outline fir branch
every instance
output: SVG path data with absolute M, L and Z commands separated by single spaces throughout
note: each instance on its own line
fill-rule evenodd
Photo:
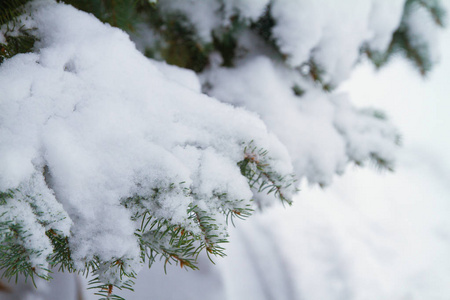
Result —
M 24 28 L 19 19 L 25 12 L 24 5 L 31 0 L 6 0 L 0 3 L 0 33 L 5 37 L 5 42 L 0 44 L 0 65 L 7 59 L 12 57 L 17 54 L 31 52 L 37 39 L 36 37 L 31 34 L 32 30 Z
M 242 161 L 238 162 L 242 175 L 247 178 L 250 186 L 259 193 L 264 192 L 268 194 L 272 193 L 283 203 L 292 204 L 291 196 L 286 196 L 284 191 L 292 187 L 296 180 L 294 174 L 284 177 L 271 170 L 269 161 L 271 159 L 267 156 L 268 151 L 261 148 L 259 149 L 251 143 L 244 148 L 244 158 Z
M 13 199 L 15 194 L 18 190 L 16 189 L 9 189 L 3 192 L 0 191 L 0 205 L 4 205 L 6 204 L 8 199 Z
M 229 26 L 221 27 L 217 29 L 212 32 L 213 43 L 213 47 L 221 54 L 223 62 L 222 65 L 226 67 L 233 67 L 237 51 L 237 45 L 238 47 L 237 39 L 239 35 L 247 26 L 246 21 L 241 19 L 237 15 L 231 18 Z
M 446 19 L 447 13 L 445 9 L 441 4 L 440 1 L 432 0 L 407 0 L 406 4 L 404 5 L 407 7 L 415 3 L 416 3 L 428 10 L 437 26 L 444 27 L 445 27 L 446 23 Z
M 181 67 L 190 69 L 196 72 L 202 72 L 209 63 L 209 55 L 214 49 L 212 43 L 203 43 L 197 35 L 194 27 L 190 22 L 187 17 L 179 13 L 162 14 L 156 5 L 149 14 L 149 19 L 152 29 L 156 31 L 163 41 L 160 45 L 160 49 L 152 49 L 160 53 L 162 59 L 164 59 L 167 63 Z
M 73 6 L 79 9 L 93 14 L 102 21 L 108 23 L 112 26 L 117 27 L 128 32 L 133 32 L 137 24 L 142 21 L 138 13 L 138 7 L 145 5 L 151 6 L 146 0 L 57 0 Z
M 173 263 L 178 264 L 182 267 L 187 267 L 193 269 L 197 269 L 197 266 L 195 265 L 198 254 L 198 247 L 194 244 L 200 238 L 181 226 L 176 224 L 171 224 L 169 220 L 160 219 L 158 220 L 147 213 L 142 216 L 141 227 L 135 234 L 139 239 L 140 244 L 144 254 L 143 261 L 148 259 L 149 268 L 158 256 L 165 260 L 165 265 Z
M 142 203 L 146 201 L 155 201 L 161 192 L 163 195 L 166 189 L 154 189 L 155 194 L 148 197 L 137 196 L 127 199 L 124 203 L 127 207 L 137 209 L 136 213 L 131 219 L 141 226 L 135 233 L 139 241 L 142 253 L 141 257 L 144 263 L 147 259 L 149 268 L 158 257 L 165 260 L 165 265 L 174 263 L 183 267 L 187 267 L 193 269 L 197 269 L 196 262 L 200 246 L 196 245 L 201 237 L 184 228 L 181 224 L 174 224 L 169 220 L 156 218 Z M 193 208 L 189 208 L 187 212 L 188 218 L 192 220 L 194 217 Z M 172 189 L 175 185 L 170 185 Z M 188 193 L 187 189 L 184 193 Z
M 1 278 L 6 278 L 8 281 L 15 277 L 16 284 L 20 275 L 24 276 L 26 282 L 30 277 L 35 286 L 34 276 L 47 280 L 51 278 L 48 274 L 49 271 L 41 266 L 33 266 L 30 261 L 30 255 L 40 255 L 40 252 L 33 249 L 27 249 L 24 245 L 24 240 L 32 234 L 26 232 L 21 225 L 11 220 L 2 220 L 6 212 L 0 215 L 0 268 L 3 272 Z M 35 271 L 37 267 L 44 271 L 44 273 Z
M 384 53 L 371 50 L 366 44 L 362 48 L 362 52 L 366 53 L 368 57 L 374 64 L 378 68 L 379 68 L 387 64 L 396 54 L 400 54 L 412 62 L 422 76 L 426 76 L 433 66 L 433 62 L 430 60 L 429 53 L 429 45 L 424 43 L 420 44 L 414 43 L 410 31 L 405 21 L 416 8 L 421 7 L 426 9 L 430 14 L 437 26 L 441 27 L 445 27 L 446 11 L 439 1 L 429 0 L 431 1 L 421 0 L 407 0 L 404 6 L 404 10 L 401 23 L 397 30 L 393 34 L 392 39 L 386 52 Z
M 288 55 L 282 52 L 273 34 L 273 29 L 276 25 L 276 21 L 272 15 L 272 1 L 270 1 L 265 8 L 264 12 L 259 18 L 259 19 L 251 23 L 249 27 L 257 36 L 261 37 L 266 44 L 273 52 L 274 60 L 278 60 L 286 62 L 289 57 Z
M 0 1 L 0 25 L 6 24 L 15 20 L 24 13 L 24 5 L 31 1 L 32 0 L 2 0 L 4 1 Z
M 48 258 L 49 265 L 53 268 L 58 267 L 58 271 L 63 272 L 67 271 L 70 273 L 76 272 L 71 255 L 71 251 L 69 245 L 69 238 L 59 233 L 52 229 L 46 231 L 46 235 L 50 238 L 54 250 L 52 254 Z
M 122 258 L 116 259 L 106 262 L 101 261 L 98 257 L 94 257 L 91 261 L 87 262 L 83 271 L 84 275 L 91 274 L 93 278 L 88 283 L 88 289 L 98 291 L 93 294 L 102 297 L 99 299 L 118 300 L 126 300 L 120 296 L 113 293 L 114 288 L 121 290 L 125 289 L 133 291 L 134 280 L 136 277 L 136 273 L 126 271 L 126 259 Z M 119 281 L 109 282 L 104 278 L 104 274 L 111 271 L 119 273 Z

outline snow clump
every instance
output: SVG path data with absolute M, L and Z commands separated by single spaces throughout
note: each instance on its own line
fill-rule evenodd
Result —
M 36 250 L 38 258 L 31 257 L 31 265 L 47 268 L 46 260 L 52 251 L 52 246 L 46 234 L 50 231 L 69 237 L 70 254 L 76 269 L 83 269 L 90 260 L 109 262 L 120 259 L 129 271 L 137 272 L 142 265 L 140 242 L 135 233 L 141 224 L 133 219 L 142 209 L 156 218 L 187 229 L 200 239 L 205 233 L 199 221 L 192 217 L 192 211 L 211 217 L 215 224 L 207 242 L 211 245 L 227 237 L 226 213 L 250 207 L 253 191 L 237 163 L 246 159 L 245 149 L 251 144 L 268 151 L 269 172 L 281 178 L 293 173 L 293 169 L 286 149 L 256 115 L 241 108 L 235 108 L 200 93 L 200 85 L 194 73 L 149 60 L 138 51 L 125 33 L 100 22 L 95 17 L 64 4 L 43 0 L 32 2 L 28 9 L 31 17 L 24 23 L 38 39 L 33 53 L 19 54 L 4 62 L 0 69 L 0 191 L 9 191 L 0 214 L 2 221 L 9 220 L 23 221 L 31 237 L 24 247 Z M 117 272 L 100 269 L 103 283 L 118 284 Z M 293 191 L 293 186 L 282 190 L 288 199 Z M 129 205 L 129 199 L 141 199 L 138 206 Z M 42 210 L 37 221 L 35 206 Z

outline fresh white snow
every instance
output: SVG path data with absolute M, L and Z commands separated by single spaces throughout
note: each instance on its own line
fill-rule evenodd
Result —
M 200 257 L 200 272 L 187 272 L 169 268 L 169 276 L 163 276 L 162 262 L 139 274 L 135 293 L 123 293 L 131 299 L 165 298 L 174 299 L 292 299 L 323 300 L 415 299 L 444 300 L 450 292 L 447 283 L 450 276 L 448 255 L 450 230 L 447 180 L 450 175 L 445 120 L 449 112 L 447 103 L 427 101 L 428 91 L 411 89 L 423 81 L 408 74 L 416 71 L 396 63 L 376 77 L 367 65 L 357 71 L 350 86 L 331 93 L 284 65 L 268 58 L 271 53 L 252 32 L 244 32 L 238 42 L 250 51 L 235 68 L 223 68 L 218 61 L 197 77 L 194 73 L 144 58 L 124 32 L 101 23 L 92 16 L 49 0 L 39 0 L 31 5 L 32 17 L 22 21 L 40 38 L 36 53 L 20 54 L 6 61 L 0 68 L 0 190 L 20 188 L 17 200 L 1 207 L 7 219 L 21 218 L 32 236 L 26 246 L 43 254 L 30 257 L 33 265 L 46 267 L 45 256 L 51 252 L 51 245 L 45 234 L 46 226 L 32 226 L 40 222 L 29 206 L 33 202 L 43 209 L 39 217 L 70 238 L 72 256 L 78 268 L 95 256 L 105 261 L 126 258 L 129 270 L 141 270 L 140 252 L 134 232 L 139 225 L 129 220 L 134 211 L 121 205 L 122 200 L 135 195 L 150 196 L 155 188 L 167 189 L 166 197 L 144 204 L 156 217 L 168 219 L 197 233 L 201 231 L 186 213 L 190 205 L 196 205 L 217 219 L 217 238 L 227 237 L 228 231 L 217 196 L 226 192 L 235 206 L 245 207 L 255 195 L 235 163 L 243 159 L 245 146 L 251 143 L 268 151 L 273 172 L 284 175 L 296 172 L 301 189 L 293 208 L 266 210 L 233 230 L 226 259 L 217 259 L 217 266 L 209 264 L 206 257 Z M 274 0 L 271 7 L 276 23 L 273 36 L 291 66 L 307 72 L 312 60 L 324 69 L 323 81 L 335 86 L 347 80 L 359 58 L 360 46 L 365 43 L 374 51 L 385 51 L 392 33 L 400 23 L 404 1 L 350 1 L 338 4 L 327 1 L 290 1 Z M 200 38 L 210 42 L 212 30 L 227 23 L 235 11 L 241 11 L 244 18 L 255 21 L 268 1 L 251 0 L 231 1 L 222 7 L 219 2 L 160 0 L 167 12 L 179 10 L 193 19 Z M 431 26 L 429 15 L 418 9 L 405 20 L 419 43 L 429 43 L 432 61 L 438 58 L 435 28 Z M 347 170 L 347 176 L 336 178 L 350 162 L 363 163 L 374 156 L 397 170 L 395 174 L 381 175 L 369 170 Z M 41 284 L 42 288 L 34 297 L 48 300 L 60 294 L 51 292 L 54 286 Z M 399 130 L 372 110 L 367 105 L 386 109 Z M 438 81 L 447 77 L 449 65 L 447 59 L 432 79 Z M 119 283 L 113 269 L 100 274 L 105 281 Z M 399 132 L 405 137 L 403 148 L 397 157 Z M 274 202 L 274 197 L 259 197 L 260 206 Z M 298 98 L 292 89 L 297 84 L 305 94 Z M 307 184 L 332 185 L 324 191 Z M 446 83 L 440 82 L 432 90 L 441 89 Z M 207 95 L 201 93 L 201 83 L 205 88 Z M 435 97 L 445 98 L 447 91 Z M 387 79 L 378 85 L 377 78 Z
M 342 87 L 358 105 L 383 107 L 388 115 L 397 123 L 403 137 L 395 173 L 380 171 L 369 167 L 364 169 L 352 167 L 342 176 L 334 178 L 333 184 L 325 189 L 304 184 L 292 207 L 276 207 L 254 215 L 251 219 L 239 223 L 231 233 L 231 241 L 227 248 L 228 257 L 216 261 L 216 265 L 210 265 L 203 259 L 200 272 L 186 272 L 177 268 L 170 268 L 167 275 L 156 268 L 142 272 L 136 286 L 136 292 L 126 294 L 137 300 L 152 299 L 194 299 L 259 300 L 264 299 L 291 300 L 295 299 L 354 300 L 390 299 L 395 300 L 446 300 L 450 292 L 450 260 L 448 254 L 450 250 L 450 189 L 448 183 L 450 176 L 450 143 L 448 137 L 450 106 L 448 99 L 448 80 L 450 65 L 450 35 L 448 29 L 442 37 L 442 60 L 427 78 L 421 77 L 414 68 L 400 58 L 393 60 L 391 64 L 378 72 L 367 61 L 355 70 L 353 77 Z
M 200 229 L 188 214 L 189 207 L 196 206 L 217 221 L 217 240 L 227 237 L 226 220 L 221 209 L 245 208 L 254 195 L 236 163 L 244 159 L 246 145 L 252 143 L 256 147 L 266 149 L 270 154 L 266 161 L 271 171 L 280 176 L 287 176 L 293 172 L 289 157 L 285 148 L 257 116 L 243 109 L 224 104 L 199 92 L 199 84 L 192 72 L 153 62 L 137 51 L 127 35 L 120 30 L 101 23 L 93 16 L 77 10 L 70 6 L 49 1 L 36 1 L 30 6 L 31 16 L 25 23 L 28 28 L 35 28 L 39 40 L 35 45 L 37 52 L 17 55 L 3 63 L 0 69 L 0 123 L 0 190 L 16 189 L 30 191 L 30 195 L 48 196 L 48 201 L 41 206 L 49 216 L 61 214 L 64 220 L 52 227 L 66 235 L 70 235 L 71 257 L 78 269 L 83 269 L 85 263 L 95 258 L 105 262 L 120 259 L 127 262 L 129 271 L 139 271 L 142 263 L 137 238 L 134 234 L 140 223 L 131 221 L 131 216 L 138 211 L 122 206 L 122 201 L 132 196 L 151 197 L 155 189 L 171 190 L 159 198 L 141 203 L 155 218 L 162 218 L 200 234 Z M 32 265 L 46 267 L 45 257 L 53 250 L 43 228 L 37 223 L 27 201 L 18 202 L 18 195 L 10 201 L 13 207 L 2 206 L 1 211 L 7 213 L 4 217 L 13 218 L 21 211 L 20 218 L 36 225 L 27 227 L 32 237 L 26 247 L 43 253 L 38 261 L 32 257 Z M 106 282 L 118 283 L 118 279 L 105 271 L 101 278 Z M 293 188 L 285 190 L 287 198 Z M 217 195 L 224 195 L 225 199 L 220 200 Z M 54 217 L 47 222 L 55 223 Z M 29 183 L 34 180 L 40 184 Z

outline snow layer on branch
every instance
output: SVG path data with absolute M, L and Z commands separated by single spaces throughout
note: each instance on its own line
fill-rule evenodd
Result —
M 221 26 L 228 26 L 235 15 L 248 20 L 256 21 L 264 12 L 270 0 L 233 0 L 229 1 L 211 0 L 206 1 L 202 0 L 167 0 L 159 2 L 159 6 L 165 14 L 178 13 L 187 17 L 187 20 L 193 25 L 198 36 L 204 42 L 212 42 L 212 34 L 214 30 Z
M 46 275 L 48 267 L 46 257 L 52 253 L 52 247 L 50 241 L 45 232 L 51 228 L 56 232 L 69 236 L 69 230 L 71 225 L 71 221 L 69 217 L 62 207 L 61 203 L 57 202 L 53 193 L 45 183 L 43 173 L 34 173 L 19 186 L 17 190 L 7 192 L 9 196 L 2 195 L 2 205 L 0 205 L 0 225 L 2 234 L 0 238 L 3 240 L 8 235 L 17 236 L 14 242 L 26 251 L 31 266 L 35 268 L 39 275 Z M 2 246 L 5 248 L 12 245 L 7 245 L 3 241 Z
M 208 93 L 225 102 L 257 112 L 267 125 L 280 139 L 287 147 L 292 158 L 296 174 L 300 177 L 306 177 L 310 183 L 330 184 L 334 174 L 343 172 L 347 163 L 353 161 L 359 164 L 370 158 L 386 163 L 387 167 L 392 167 L 395 159 L 395 152 L 398 140 L 397 130 L 388 121 L 378 117 L 373 111 L 359 111 L 351 106 L 345 94 L 330 94 L 310 86 L 301 97 L 296 96 L 291 88 L 299 79 L 298 75 L 281 64 L 277 65 L 264 55 L 241 62 L 239 66 L 232 69 L 228 68 L 214 68 L 202 74 L 203 80 L 209 88 Z
M 208 42 L 212 40 L 211 34 L 213 29 L 216 28 L 222 24 L 222 20 L 218 16 L 221 9 L 221 3 L 218 1 L 188 0 L 169 0 L 165 1 L 162 1 L 158 4 L 165 13 L 180 13 L 186 16 L 189 21 L 195 28 L 198 36 L 204 41 Z
M 401 23 L 406 0 L 348 0 L 344 1 L 324 0 L 255 0 L 225 1 L 213 0 L 209 1 L 193 0 L 167 0 L 161 2 L 160 6 L 164 15 L 175 14 L 186 17 L 184 21 L 191 25 L 200 41 L 208 43 L 212 41 L 213 34 L 230 28 L 233 21 L 238 19 L 248 22 L 255 22 L 268 12 L 273 22 L 273 27 L 266 28 L 264 34 L 274 41 L 290 66 L 294 68 L 312 64 L 318 68 L 322 82 L 335 87 L 348 78 L 352 69 L 358 60 L 362 49 L 369 50 L 373 53 L 385 53 L 389 47 L 393 34 Z M 422 52 L 427 50 L 425 45 L 430 44 L 431 61 L 436 62 L 435 41 L 438 26 L 432 22 L 431 13 L 418 2 L 413 6 L 420 6 L 420 9 L 416 9 L 403 21 L 403 25 L 409 28 L 410 39 L 420 44 L 411 46 L 424 48 Z
M 238 14 L 243 17 L 252 20 L 256 20 L 263 14 L 266 7 L 269 4 L 270 0 L 233 0 L 231 1 L 225 1 L 224 4 L 227 5 L 229 11 L 228 16 L 232 16 L 234 12 L 234 14 Z
M 424 60 L 424 64 L 430 67 L 439 60 L 438 33 L 435 29 L 436 25 L 435 21 L 429 10 L 423 5 L 418 2 L 412 4 L 402 21 L 402 26 L 404 26 L 407 32 L 408 37 L 411 44 L 410 47 L 414 48 L 418 53 L 420 59 Z
M 121 258 L 129 259 L 135 271 L 139 268 L 140 252 L 135 233 L 136 225 L 130 219 L 132 212 L 121 205 L 123 199 L 135 196 L 150 197 L 155 189 L 167 190 L 169 186 L 174 185 L 173 191 L 162 196 L 157 203 L 148 200 L 147 207 L 156 218 L 163 218 L 195 230 L 193 220 L 188 220 L 187 210 L 193 203 L 216 219 L 222 236 L 226 236 L 224 216 L 218 215 L 219 200 L 215 194 L 227 193 L 229 202 L 237 201 L 236 206 L 248 204 L 253 195 L 245 178 L 236 163 L 244 159 L 244 148 L 251 140 L 256 145 L 269 151 L 272 171 L 283 176 L 292 173 L 292 167 L 286 150 L 274 135 L 268 133 L 264 124 L 257 116 L 240 108 L 234 108 L 198 92 L 199 84 L 192 73 L 149 60 L 140 54 L 124 32 L 101 23 L 91 15 L 78 11 L 70 6 L 45 0 L 34 2 L 30 7 L 31 17 L 27 26 L 35 29 L 37 52 L 17 55 L 1 64 L 0 73 L 0 190 L 19 188 L 37 174 L 45 173 L 45 182 L 41 175 L 39 189 L 27 188 L 27 193 L 40 193 L 47 199 L 43 206 L 53 213 L 60 211 L 60 206 L 54 198 L 61 202 L 68 214 L 67 223 L 58 227 L 66 235 L 72 220 L 70 243 L 73 258 L 78 267 L 95 256 L 104 261 Z M 183 193 L 187 189 L 193 193 Z M 25 216 L 24 220 L 33 220 Z
M 400 24 L 401 19 L 405 2 L 405 0 L 373 0 L 371 4 L 371 12 L 369 20 L 369 28 L 372 29 L 373 34 L 368 42 L 369 48 L 374 51 L 384 52 L 388 47 L 394 32 Z
M 348 77 L 359 56 L 360 47 L 366 42 L 377 50 L 385 51 L 394 31 L 398 26 L 402 16 L 404 0 L 391 1 L 363 0 L 336 1 L 328 0 L 311 1 L 305 0 L 275 0 L 272 6 L 272 13 L 276 24 L 273 30 L 274 36 L 282 52 L 287 55 L 289 63 L 294 67 L 300 66 L 311 59 L 325 71 L 326 76 L 324 80 L 335 86 Z M 388 8 L 390 13 L 385 13 Z

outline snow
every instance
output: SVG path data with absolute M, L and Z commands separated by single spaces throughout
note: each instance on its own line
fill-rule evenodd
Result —
M 266 8 L 270 1 L 266 0 L 234 0 L 227 2 L 223 2 L 227 5 L 228 4 L 229 9 L 231 12 L 227 14 L 229 18 L 233 16 L 233 12 L 238 13 L 243 17 L 254 21 L 258 19 L 264 12 Z
M 285 0 L 278 0 L 273 2 L 272 9 L 276 24 L 273 30 L 274 36 L 282 52 L 288 55 L 288 61 L 292 66 L 297 67 L 309 62 L 310 58 L 325 71 L 325 81 L 335 86 L 349 77 L 351 71 L 358 59 L 360 46 L 365 42 L 379 50 L 385 50 L 391 38 L 391 34 L 398 26 L 403 8 L 404 1 L 390 1 L 354 0 L 342 2 L 337 2 L 328 0 L 314 1 L 299 0 L 295 1 Z M 384 14 L 387 1 L 389 6 L 390 14 Z
M 273 28 L 263 28 L 269 31 L 265 33 L 278 47 L 279 53 L 253 29 L 234 29 L 237 41 L 236 56 L 233 68 L 222 66 L 220 54 L 212 52 L 210 56 L 211 63 L 200 75 L 204 92 L 224 102 L 256 112 L 267 125 L 287 147 L 300 183 L 303 179 L 325 186 L 331 183 L 334 175 L 343 173 L 347 164 L 352 161 L 361 166 L 371 160 L 391 169 L 395 167 L 395 152 L 400 140 L 399 134 L 395 127 L 375 109 L 357 109 L 352 106 L 350 98 L 344 94 L 324 92 L 322 88 L 333 89 L 349 77 L 356 63 L 360 60 L 362 51 L 381 53 L 387 50 L 395 30 L 399 27 L 406 28 L 424 57 L 430 53 L 431 61 L 426 65 L 432 65 L 437 59 L 436 44 L 437 25 L 433 24 L 431 14 L 421 6 L 417 9 L 410 9 L 403 19 L 404 0 L 389 1 L 353 0 L 338 4 L 329 0 L 312 1 L 302 0 L 273 0 L 267 8 L 274 23 Z M 230 2 L 210 1 L 206 2 L 172 0 L 162 3 L 162 16 L 170 16 L 175 14 L 193 26 L 199 39 L 207 44 L 215 33 L 228 29 L 231 15 L 255 21 L 257 11 L 263 12 L 264 1 L 248 1 Z M 302 91 L 302 96 L 293 94 L 294 87 Z M 243 9 L 250 6 L 254 9 Z
M 439 60 L 438 41 L 438 33 L 434 31 L 435 21 L 426 8 L 419 4 L 416 3 L 411 5 L 410 12 L 408 13 L 403 21 L 404 26 L 408 27 L 407 34 L 411 41 L 413 47 L 419 49 L 419 53 L 425 57 L 428 57 L 432 64 Z
M 221 10 L 221 3 L 217 1 L 187 0 L 188 1 L 178 0 L 169 0 L 167 1 L 161 1 L 160 3 L 162 11 L 169 15 L 172 14 L 185 14 L 188 20 L 193 20 L 193 25 L 200 39 L 207 42 L 213 41 L 211 34 L 213 30 L 221 24 L 221 19 L 215 18 L 215 14 Z
M 237 42 L 249 52 L 239 57 L 235 68 L 223 68 L 219 58 L 197 77 L 194 73 L 145 58 L 124 32 L 101 23 L 90 15 L 50 0 L 38 0 L 29 6 L 32 17 L 22 22 L 39 38 L 34 53 L 15 55 L 0 67 L 0 191 L 19 190 L 0 210 L 1 219 L 23 223 L 31 237 L 22 245 L 33 251 L 29 261 L 39 269 L 47 267 L 46 257 L 53 251 L 45 230 L 53 229 L 70 238 L 71 256 L 79 270 L 87 261 L 97 258 L 103 261 L 98 274 L 103 282 L 120 284 L 118 269 L 107 264 L 119 258 L 126 262 L 126 271 L 138 272 L 142 266 L 138 240 L 134 233 L 140 224 L 131 219 L 143 207 L 154 216 L 185 228 L 200 236 L 202 231 L 186 212 L 194 205 L 216 220 L 211 239 L 213 243 L 227 237 L 229 231 L 223 211 L 246 208 L 254 197 L 259 208 L 275 202 L 273 194 L 266 196 L 250 188 L 237 163 L 245 158 L 247 146 L 268 150 L 269 158 L 254 156 L 279 177 L 297 173 L 302 191 L 293 209 L 265 211 L 233 234 L 228 260 L 219 260 L 217 270 L 207 264 L 205 256 L 200 257 L 201 273 L 189 273 L 190 285 L 163 291 L 194 298 L 237 299 L 428 299 L 438 300 L 448 295 L 446 286 L 449 225 L 445 215 L 449 208 L 445 201 L 449 189 L 441 182 L 423 182 L 423 174 L 438 177 L 427 165 L 437 165 L 433 151 L 420 153 L 408 144 L 401 150 L 398 177 L 380 178 L 367 171 L 351 171 L 346 178 L 336 179 L 334 174 L 342 174 L 349 163 L 363 164 L 370 159 L 381 161 L 388 169 L 395 166 L 399 137 L 398 130 L 375 109 L 354 107 L 350 101 L 359 98 L 346 91 L 327 92 L 305 75 L 315 63 L 321 69 L 323 82 L 334 87 L 348 78 L 359 58 L 362 44 L 376 51 L 385 51 L 392 33 L 401 22 L 420 45 L 428 43 L 433 63 L 437 59 L 435 27 L 428 13 L 420 7 L 401 21 L 403 1 L 353 0 L 338 4 L 331 1 L 270 1 L 275 24 L 272 34 L 288 63 L 270 59 L 272 51 L 253 31 L 244 31 Z M 268 2 L 264 0 L 220 1 L 161 1 L 163 12 L 187 15 L 202 42 L 210 42 L 215 29 L 228 24 L 236 13 L 247 21 L 258 19 Z M 155 265 L 145 279 L 162 289 L 161 266 Z M 143 197 L 141 207 L 125 207 L 124 202 L 134 196 Z M 329 185 L 335 180 L 335 185 L 325 192 L 310 188 L 307 184 Z M 187 296 L 184 289 L 205 283 L 211 286 L 192 290 Z M 164 286 L 173 286 L 170 280 L 187 280 L 176 272 Z M 150 292 L 146 291 L 129 297 L 147 299 Z M 167 247 L 167 240 L 152 240 L 152 235 L 143 237 Z M 447 168 L 441 167 L 440 174 L 447 178 Z M 295 95 L 294 87 L 300 88 L 303 96 Z M 292 187 L 284 192 L 289 197 L 294 192 Z M 368 181 L 375 189 L 367 192 Z M 387 178 L 393 181 L 391 186 L 386 185 Z M 241 275 L 252 280 L 243 282 Z
M 448 80 L 450 65 L 450 35 L 448 29 L 442 37 L 442 60 L 425 81 L 409 63 L 399 58 L 378 72 L 367 62 L 363 63 L 339 92 L 348 92 L 358 107 L 371 106 L 383 107 L 388 115 L 395 120 L 403 136 L 403 145 L 399 150 L 395 172 L 379 172 L 371 168 L 350 168 L 343 176 L 334 178 L 333 184 L 325 189 L 304 184 L 292 207 L 277 207 L 255 215 L 251 219 L 239 223 L 231 233 L 231 239 L 227 247 L 227 257 L 216 261 L 216 266 L 209 265 L 203 257 L 200 272 L 188 272 L 171 267 L 166 275 L 157 268 L 144 271 L 138 279 L 135 292 L 125 294 L 137 300 L 152 298 L 183 299 L 281 299 L 320 299 L 329 300 L 346 299 L 365 300 L 378 299 L 445 300 L 449 296 L 450 262 L 448 255 L 450 248 L 450 223 L 448 217 L 450 212 L 448 180 L 450 176 L 450 142 L 447 136 L 450 108 L 448 100 Z
M 246 20 L 257 20 L 264 12 L 270 0 L 242 0 L 220 1 L 214 0 L 210 1 L 196 0 L 166 0 L 159 3 L 163 13 L 169 16 L 174 15 L 178 18 L 185 15 L 187 18 L 187 22 L 193 25 L 198 36 L 203 42 L 212 42 L 212 38 L 213 32 L 221 26 L 228 26 L 234 16 L 238 16 Z
M 293 67 L 299 67 L 312 61 L 324 70 L 324 81 L 335 87 L 349 77 L 351 72 L 359 57 L 361 45 L 367 44 L 371 50 L 383 52 L 387 49 L 393 33 L 399 26 L 401 19 L 405 0 L 348 0 L 344 2 L 338 2 L 330 0 L 276 0 L 272 1 L 262 0 L 207 1 L 195 0 L 167 0 L 160 3 L 163 12 L 166 16 L 175 15 L 179 18 L 186 17 L 186 22 L 194 27 L 199 39 L 204 42 L 211 42 L 213 33 L 223 27 L 228 27 L 234 15 L 245 21 L 255 21 L 264 14 L 266 8 L 270 3 L 270 11 L 275 23 L 272 34 L 282 53 L 287 56 L 289 64 Z M 435 30 L 428 27 L 425 31 L 432 34 Z
M 405 1 L 403 0 L 379 0 L 377 1 L 372 1 L 372 7 L 368 26 L 372 32 L 369 42 L 369 46 L 371 50 L 382 52 L 388 48 L 393 32 L 400 24 L 403 8 Z
M 143 204 L 154 216 L 191 229 L 197 235 L 201 231 L 187 215 L 190 205 L 196 205 L 215 218 L 220 229 L 217 240 L 227 237 L 225 216 L 218 213 L 222 206 L 217 195 L 226 193 L 224 202 L 229 210 L 250 205 L 253 193 L 236 163 L 244 159 L 245 145 L 251 142 L 270 152 L 270 169 L 281 177 L 293 172 L 287 151 L 257 116 L 242 109 L 232 107 L 200 93 L 200 84 L 192 72 L 148 60 L 138 51 L 125 33 L 102 23 L 92 16 L 66 5 L 43 0 L 33 2 L 30 8 L 33 16 L 26 22 L 39 39 L 35 46 L 38 52 L 18 55 L 4 62 L 0 69 L 1 119 L 0 144 L 0 190 L 17 189 L 38 175 L 40 184 L 27 188 L 31 194 L 42 195 L 41 204 L 49 218 L 64 207 L 64 224 L 54 227 L 66 235 L 70 234 L 71 257 L 78 269 L 83 269 L 86 262 L 96 258 L 106 262 L 122 258 L 135 273 L 141 268 L 141 257 L 137 238 L 134 234 L 140 223 L 130 220 L 135 208 L 128 209 L 122 204 L 125 199 L 138 195 L 145 198 L 153 195 L 156 188 L 166 190 L 174 184 L 174 191 L 161 196 L 160 201 L 147 201 Z M 42 254 L 33 265 L 46 265 L 45 259 L 52 249 L 43 227 L 33 230 L 29 230 L 35 241 L 31 240 L 27 247 L 42 250 Z M 33 212 L 27 202 L 18 202 L 21 206 L 6 215 L 11 219 L 16 210 L 23 210 L 23 221 L 34 223 Z M 113 270 L 100 271 L 103 281 L 118 283 Z M 41 173 L 47 173 L 45 181 Z
M 212 87 L 206 92 L 222 101 L 254 111 L 262 118 L 270 130 L 274 132 L 289 150 L 298 178 L 306 177 L 310 183 L 330 184 L 335 173 L 343 173 L 346 165 L 349 161 L 356 161 L 362 163 L 374 154 L 378 155 L 390 164 L 395 162 L 396 140 L 397 132 L 394 126 L 385 120 L 380 120 L 363 111 L 359 111 L 352 107 L 346 94 L 329 94 L 301 81 L 302 86 L 307 89 L 301 99 L 292 92 L 291 87 L 297 79 L 295 74 L 289 71 L 282 65 L 277 65 L 265 56 L 257 56 L 244 61 L 236 68 L 215 67 L 202 74 L 202 79 L 204 83 Z

